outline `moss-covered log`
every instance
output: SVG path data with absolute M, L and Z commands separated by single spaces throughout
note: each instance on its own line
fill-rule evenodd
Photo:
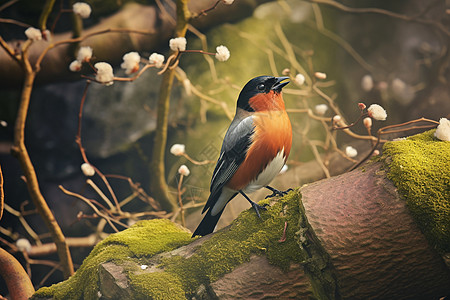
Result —
M 104 299 L 133 298 L 142 299 L 243 299 L 288 298 L 305 299 L 313 297 L 320 299 L 436 299 L 450 295 L 450 271 L 445 262 L 449 223 L 442 222 L 442 216 L 448 219 L 450 195 L 449 183 L 450 173 L 449 162 L 440 158 L 449 156 L 449 144 L 433 139 L 432 131 L 403 141 L 395 142 L 385 147 L 385 156 L 379 162 L 372 162 L 355 171 L 305 186 L 279 199 L 264 200 L 259 204 L 269 204 L 270 208 L 262 213 L 262 219 L 258 219 L 252 210 L 245 211 L 228 227 L 216 233 L 191 241 L 189 232 L 166 220 L 143 221 L 130 229 L 111 236 L 96 247 L 74 276 L 67 281 L 38 291 L 33 298 L 80 299 L 92 299 L 100 296 Z M 398 175 L 397 164 L 400 160 L 404 170 L 410 170 L 411 165 L 397 156 L 415 153 L 414 165 L 421 160 L 428 161 L 420 172 L 425 176 L 420 182 L 404 176 L 401 182 L 408 181 L 408 187 L 422 191 L 415 194 L 414 203 L 423 203 L 421 218 L 417 218 L 417 208 L 411 214 L 410 194 L 404 193 L 395 179 Z M 425 226 L 421 221 L 425 214 L 430 221 Z M 417 148 L 422 148 L 425 156 L 417 155 Z M 438 209 L 430 211 L 430 200 Z M 436 180 L 443 180 L 444 184 L 435 184 Z M 418 183 L 422 188 L 416 189 Z

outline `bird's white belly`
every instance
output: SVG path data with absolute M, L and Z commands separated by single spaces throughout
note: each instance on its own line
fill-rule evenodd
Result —
M 268 185 L 273 179 L 277 175 L 278 175 L 285 163 L 284 147 L 275 157 L 257 177 L 257 178 L 248 184 L 242 191 L 245 193 L 251 193 L 264 187 Z M 220 196 L 217 201 L 211 209 L 211 215 L 214 216 L 222 210 L 228 202 L 233 195 L 239 191 L 237 191 L 223 186 L 222 192 Z
M 251 193 L 259 189 L 268 185 L 273 179 L 277 175 L 278 175 L 285 163 L 284 147 L 275 157 L 257 177 L 257 178 L 248 184 L 243 190 L 246 193 Z

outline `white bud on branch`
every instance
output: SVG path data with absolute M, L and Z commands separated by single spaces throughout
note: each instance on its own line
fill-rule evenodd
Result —
M 186 49 L 187 42 L 186 38 L 182 37 L 176 37 L 178 38 L 173 38 L 169 40 L 169 46 L 171 50 L 176 51 L 185 51 Z
M 29 27 L 29 28 L 25 30 L 25 34 L 27 37 L 29 39 L 33 41 L 37 41 L 42 39 L 42 34 L 40 30 L 33 27 Z
M 435 135 L 435 137 L 443 141 L 450 141 L 450 122 L 448 119 L 444 118 L 440 118 L 440 123 L 437 128 L 434 135 Z
M 223 62 L 228 60 L 230 56 L 230 52 L 226 46 L 221 45 L 215 48 L 217 52 L 216 52 L 215 56 L 217 60 Z
M 111 65 L 105 62 L 99 62 L 93 66 L 97 69 L 97 73 L 95 78 L 97 81 L 106 85 L 112 85 L 113 83 L 114 78 L 113 69 Z
M 81 169 L 83 173 L 86 177 L 90 177 L 94 175 L 95 173 L 95 169 L 88 163 L 84 163 L 81 165 Z
M 367 109 L 369 117 L 370 117 L 376 120 L 382 120 L 380 121 L 386 120 L 387 116 L 387 114 L 383 107 L 377 104 L 374 104 L 370 105 L 368 109 Z
M 78 3 L 74 3 L 72 7 L 75 14 L 79 15 L 82 19 L 89 18 L 89 17 L 91 13 L 91 8 L 89 4 L 82 2 L 76 2 Z
M 129 52 L 123 56 L 123 63 L 121 64 L 121 68 L 125 69 L 125 73 L 128 74 L 134 73 L 138 71 L 139 69 L 139 63 L 141 58 L 137 52 Z
M 84 46 L 79 48 L 77 55 L 77 60 L 80 62 L 89 62 L 92 57 L 93 51 L 94 50 L 90 47 L 88 46 Z
M 179 169 L 178 168 L 178 173 L 184 176 L 189 176 L 190 172 L 190 171 L 186 165 L 181 165 Z
M 149 58 L 149 62 L 150 64 L 154 64 L 156 68 L 161 68 L 163 65 L 165 59 L 163 55 L 156 53 L 152 53 Z
M 180 156 L 184 154 L 185 152 L 185 145 L 183 144 L 174 144 L 170 149 L 170 153 L 176 156 Z

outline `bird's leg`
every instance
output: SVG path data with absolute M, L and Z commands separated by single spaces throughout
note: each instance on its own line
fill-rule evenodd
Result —
M 274 188 L 270 186 L 268 186 L 264 187 L 272 191 L 272 194 L 265 197 L 265 199 L 274 197 L 275 196 L 283 196 L 287 194 L 289 194 L 287 193 L 293 190 L 290 187 L 289 189 L 285 191 L 281 191 Z
M 254 209 L 258 217 L 261 219 L 260 213 L 259 211 L 260 209 L 264 210 L 268 210 L 263 206 L 259 205 L 251 200 L 243 191 L 239 191 L 239 193 L 243 195 L 246 200 L 250 202 L 250 203 Z

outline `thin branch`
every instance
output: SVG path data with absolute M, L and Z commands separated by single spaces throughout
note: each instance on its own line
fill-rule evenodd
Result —
M 183 207 L 182 198 L 182 193 L 181 188 L 183 180 L 183 174 L 180 174 L 180 179 L 178 183 L 177 190 L 179 208 L 181 212 L 181 218 L 182 224 L 184 227 L 186 226 L 185 221 L 185 211 Z
M 394 18 L 408 22 L 413 22 L 432 26 L 436 28 L 446 35 L 450 37 L 450 30 L 445 26 L 443 24 L 430 19 L 419 18 L 423 13 L 422 11 L 416 15 L 409 16 L 378 8 L 355 8 L 347 6 L 336 1 L 330 0 L 306 0 L 312 3 L 325 4 L 336 8 L 342 11 L 350 13 L 360 13 L 379 14 Z M 429 10 L 429 6 L 425 10 Z
M 23 23 L 23 22 L 12 19 L 10 19 L 0 18 L 0 23 L 14 24 L 15 25 L 26 28 L 30 27 L 32 26 L 26 23 Z
M 20 212 L 14 209 L 7 204 L 5 204 L 5 210 L 9 213 L 17 217 L 24 228 L 29 235 L 35 242 L 38 245 L 42 244 L 42 243 L 38 235 L 31 227 Z
M 387 126 L 379 129 L 377 133 L 377 139 L 370 152 L 359 162 L 351 167 L 348 171 L 352 171 L 358 167 L 369 158 L 370 158 L 373 153 L 380 143 L 381 141 L 381 135 L 401 132 L 418 129 L 424 129 L 436 127 L 439 123 L 437 121 L 425 118 L 422 118 L 414 120 L 409 121 L 404 123 L 392 125 Z M 412 124 L 418 123 L 419 122 L 429 122 L 433 125 L 425 125 L 413 126 L 405 129 L 401 129 L 401 127 L 406 126 Z
M 69 39 L 59 41 L 51 44 L 45 49 L 43 51 L 36 61 L 35 66 L 36 70 L 39 70 L 41 62 L 48 52 L 49 51 L 54 48 L 61 45 L 74 43 L 78 43 L 87 39 L 94 36 L 109 33 L 124 33 L 147 34 L 152 34 L 156 33 L 153 31 L 135 30 L 118 28 L 114 29 L 109 28 L 111 29 L 107 29 L 94 32 L 85 35 L 80 37 Z
M 109 192 L 115 204 L 117 212 L 120 213 L 121 211 L 121 207 L 120 209 L 119 203 L 116 196 L 107 179 L 101 171 L 89 162 L 88 158 L 87 158 L 85 150 L 82 144 L 81 134 L 82 124 L 81 119 L 82 121 L 82 115 L 83 109 L 87 94 L 88 88 L 90 84 L 90 81 L 88 80 L 85 87 L 81 101 L 80 106 L 78 118 L 78 126 L 77 135 L 75 140 L 79 147 L 80 152 L 82 156 L 84 162 L 89 164 L 93 167 L 95 171 L 100 177 L 103 181 Z
M 8 7 L 14 4 L 20 0 L 12 0 L 7 2 L 1 6 L 0 7 L 0 12 L 7 8 Z
M 59 187 L 62 192 L 70 196 L 72 196 L 81 200 L 87 204 L 93 209 L 96 214 L 104 219 L 105 219 L 115 232 L 119 232 L 118 228 L 111 222 L 114 222 L 124 227 L 124 228 L 128 228 L 129 227 L 125 224 L 112 218 L 98 210 L 96 206 L 91 203 L 93 200 L 88 199 L 76 193 L 71 192 L 67 190 L 61 185 Z

